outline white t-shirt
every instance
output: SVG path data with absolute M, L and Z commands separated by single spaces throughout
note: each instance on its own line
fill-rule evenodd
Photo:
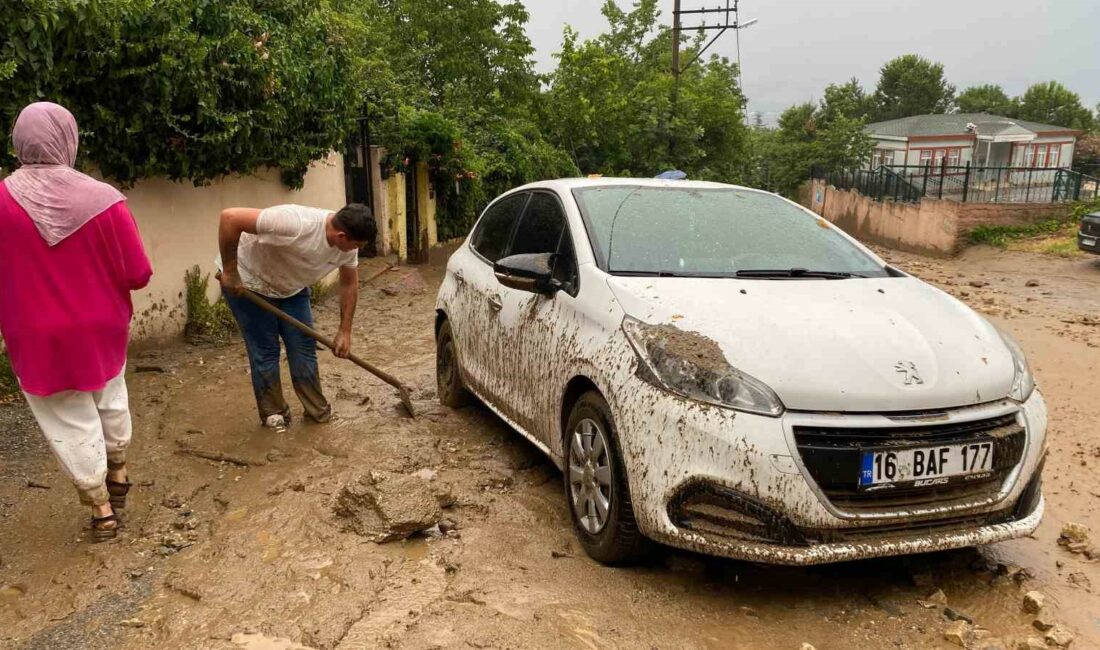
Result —
M 356 250 L 346 252 L 328 244 L 325 228 L 326 221 L 332 211 L 296 205 L 279 205 L 262 210 L 257 221 L 257 234 L 242 234 L 238 248 L 238 271 L 243 285 L 254 292 L 273 298 L 285 298 L 293 296 L 326 276 L 338 267 L 358 267 L 358 254 Z

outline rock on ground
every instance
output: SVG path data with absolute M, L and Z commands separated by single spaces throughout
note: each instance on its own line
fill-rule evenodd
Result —
M 933 609 L 946 606 L 948 601 L 945 594 L 942 590 L 938 589 L 932 593 L 925 599 L 917 601 L 919 605 L 927 609 Z
M 1053 628 L 1054 624 L 1046 614 L 1039 614 L 1033 622 L 1033 627 L 1040 631 L 1045 632 Z
M 441 520 L 442 514 L 438 501 L 426 482 L 422 478 L 385 472 L 372 472 L 356 478 L 343 487 L 336 498 L 333 510 L 336 515 L 343 520 L 345 529 L 379 543 L 403 539 L 434 526 Z
M 1045 637 L 1047 644 L 1060 648 L 1068 648 L 1072 643 L 1074 639 L 1074 635 L 1067 629 L 1061 625 L 1055 625 L 1052 629 L 1048 631 Z
M 975 634 L 971 624 L 963 620 L 957 620 L 945 631 L 944 638 L 949 642 L 955 645 L 966 648 L 970 646 L 975 640 Z
M 1067 543 L 1087 543 L 1089 536 L 1089 528 L 1081 524 L 1071 522 L 1064 524 L 1061 534 L 1060 541 Z
M 1044 604 L 1045 598 L 1042 593 L 1035 591 L 1030 591 L 1025 594 L 1022 605 L 1025 612 L 1032 614 L 1038 614 L 1042 609 Z

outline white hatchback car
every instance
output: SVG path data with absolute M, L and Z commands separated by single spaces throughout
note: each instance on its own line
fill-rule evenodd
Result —
M 466 242 L 452 256 L 438 297 L 436 326 L 438 389 L 443 404 L 459 406 L 473 394 L 561 466 L 576 535 L 593 558 L 612 565 L 638 559 L 651 540 L 717 555 L 769 563 L 809 564 L 973 546 L 1024 536 L 1036 529 L 1042 516 L 1041 472 L 1045 451 L 1046 409 L 1019 346 L 958 300 L 888 265 L 844 233 L 797 204 L 766 192 L 713 183 L 624 179 L 579 179 L 537 183 L 509 192 L 489 205 Z

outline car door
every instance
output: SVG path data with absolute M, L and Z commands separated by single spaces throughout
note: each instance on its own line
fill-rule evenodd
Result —
M 457 350 L 467 383 L 482 398 L 497 404 L 501 398 L 502 361 L 506 351 L 499 327 L 499 314 L 501 307 L 501 286 L 494 273 L 493 264 L 507 254 L 515 228 L 531 195 L 524 192 L 507 196 L 497 201 L 486 210 L 471 236 L 467 262 L 456 267 L 455 279 L 458 286 L 454 301 L 455 307 L 452 322 Z
M 514 235 L 508 255 L 556 253 L 555 276 L 565 288 L 552 296 L 539 295 L 499 285 L 501 303 L 498 315 L 499 334 L 505 343 L 507 351 L 500 368 L 505 374 L 501 383 L 501 410 L 529 433 L 547 444 L 544 423 L 549 394 L 556 392 L 546 383 L 553 356 L 563 344 L 558 338 L 562 334 L 560 318 L 564 306 L 567 310 L 577 294 L 577 270 L 573 244 L 562 205 L 555 192 L 537 191 L 532 194 Z

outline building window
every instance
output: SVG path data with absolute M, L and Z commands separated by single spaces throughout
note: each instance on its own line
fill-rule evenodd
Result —
M 1059 166 L 1061 149 L 1062 145 L 1049 145 L 1048 166 L 1052 168 L 1058 168 Z
M 948 165 L 954 167 L 960 166 L 961 156 L 961 149 L 955 149 L 950 149 L 948 155 Z
M 890 166 L 894 164 L 894 151 L 885 149 L 876 149 L 873 151 L 872 162 L 872 170 L 876 169 L 882 166 Z
M 932 150 L 922 150 L 920 153 L 920 164 L 922 167 L 926 167 L 930 165 L 932 160 Z

